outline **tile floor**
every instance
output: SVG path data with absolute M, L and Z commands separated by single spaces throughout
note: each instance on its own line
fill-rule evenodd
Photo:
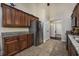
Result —
M 48 40 L 48 41 L 44 43 L 39 46 L 35 47 L 36 46 L 33 46 L 15 55 L 16 56 L 67 56 L 68 55 L 66 50 L 65 43 L 59 40 L 55 40 L 52 39 Z

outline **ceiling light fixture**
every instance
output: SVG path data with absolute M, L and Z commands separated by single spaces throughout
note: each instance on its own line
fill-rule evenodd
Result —
M 47 3 L 47 6 L 50 6 L 50 3 Z
M 14 7 L 16 5 L 14 3 L 10 3 L 10 5 Z

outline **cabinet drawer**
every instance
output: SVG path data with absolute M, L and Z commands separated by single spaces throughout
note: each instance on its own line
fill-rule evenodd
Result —
M 3 38 L 6 40 L 3 41 L 7 42 L 12 41 L 17 39 L 19 39 L 15 36 L 11 37 L 7 37 Z

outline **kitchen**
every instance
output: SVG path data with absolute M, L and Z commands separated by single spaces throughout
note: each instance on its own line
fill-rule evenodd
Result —
M 55 31 L 50 30 L 51 27 L 53 30 L 52 26 L 49 25 L 54 23 L 52 22 L 55 21 L 56 19 L 56 21 L 60 20 L 59 23 L 60 24 L 61 22 L 60 28 L 58 24 L 57 28 L 58 30 L 57 32 L 60 33 L 59 28 L 61 31 L 61 40 L 59 41 L 66 42 L 66 31 L 68 31 L 72 30 L 71 24 L 72 23 L 74 22 L 74 19 L 72 19 L 73 21 L 71 22 L 71 15 L 72 13 L 76 14 L 77 12 L 74 13 L 73 10 L 76 8 L 74 8 L 76 4 L 75 3 L 71 4 L 64 4 L 52 3 L 48 4 L 50 3 L 33 4 L 34 3 L 29 4 L 25 3 L 27 4 L 20 3 L 20 4 L 15 3 L 13 4 L 14 3 L 9 4 L 11 3 L 6 4 L 2 3 L 0 9 L 0 11 L 2 11 L 0 14 L 3 16 L 0 16 L 1 19 L 2 17 L 2 20 L 0 20 L 2 22 L 0 27 L 1 33 L 0 35 L 2 36 L 0 39 L 2 49 L 1 47 L 1 55 L 15 55 L 15 54 L 20 52 L 24 50 L 24 49 L 28 49 L 32 47 L 34 44 L 34 46 L 38 46 L 45 43 L 50 40 L 50 36 L 52 37 L 55 35 L 51 33 L 55 33 Z M 79 21 L 75 21 L 74 25 L 72 24 L 73 26 L 77 27 L 78 26 L 78 22 L 77 24 L 75 23 Z M 67 53 L 70 55 L 72 55 L 70 52 L 72 49 Z M 69 35 L 67 32 L 67 36 Z M 74 55 L 75 55 L 77 54 L 73 54 Z M 1 40 L 2 38 L 2 42 Z M 4 46 L 3 44 L 4 42 Z M 65 7 L 67 8 L 64 8 Z M 61 13 L 62 12 L 64 13 Z M 18 20 L 19 19 L 21 20 Z M 37 40 L 34 40 L 35 39 Z M 68 44 L 67 45 L 68 47 Z

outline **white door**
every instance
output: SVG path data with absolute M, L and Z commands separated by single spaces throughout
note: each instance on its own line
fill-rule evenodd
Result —
M 59 22 L 57 22 L 55 26 L 56 26 L 56 34 L 62 34 L 62 24 Z
M 51 32 L 51 37 L 61 37 L 62 31 L 62 25 L 61 21 L 53 21 L 55 22 L 51 23 L 51 29 L 50 34 Z
M 50 28 L 50 37 L 55 37 L 55 23 L 53 23 L 55 22 L 51 23 Z
M 44 24 L 44 42 L 49 39 L 50 39 L 50 23 L 47 21 L 45 21 Z

